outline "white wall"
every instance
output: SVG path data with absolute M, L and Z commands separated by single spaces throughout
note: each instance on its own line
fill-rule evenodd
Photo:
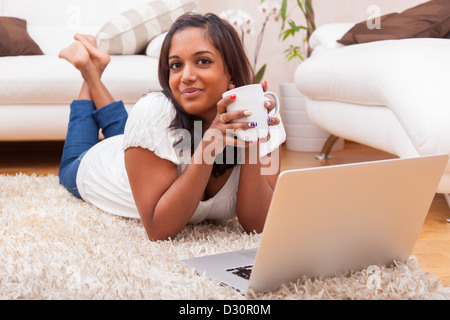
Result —
M 136 5 L 147 2 L 149 0 L 122 0 L 118 1 L 102 0 L 0 0 L 0 14 L 21 18 L 27 20 L 27 25 L 40 26 L 64 26 L 71 23 L 76 23 L 78 19 L 80 25 L 87 26 L 101 26 L 105 23 L 112 17 Z
M 428 1 L 426 0 L 313 0 L 317 26 L 334 22 L 359 22 L 368 19 L 367 8 L 372 5 L 379 6 L 382 15 L 393 12 L 399 12 L 416 5 Z M 269 84 L 269 88 L 275 92 L 279 92 L 278 85 L 284 82 L 292 82 L 295 69 L 299 62 L 295 61 L 287 62 L 282 51 L 289 47 L 289 43 L 280 41 L 279 34 L 281 22 L 270 21 L 267 26 L 259 59 L 261 63 L 268 63 L 265 79 Z M 196 11 L 203 13 L 210 12 L 218 14 L 224 10 L 231 8 L 239 8 L 247 12 L 261 24 L 264 16 L 256 10 L 261 0 L 200 0 Z M 253 58 L 254 45 L 256 41 L 256 37 L 251 39 L 247 39 L 246 44 L 250 58 Z M 289 0 L 290 5 L 295 5 L 296 1 Z M 290 12 L 298 19 L 301 15 Z

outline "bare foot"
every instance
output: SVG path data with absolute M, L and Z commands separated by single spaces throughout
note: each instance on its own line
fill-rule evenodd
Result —
M 92 35 L 86 34 L 82 34 L 78 33 L 74 35 L 74 39 L 82 42 L 97 48 L 97 43 L 96 38 Z
M 86 34 L 75 34 L 74 38 L 82 43 L 86 48 L 90 56 L 92 61 L 99 71 L 103 72 L 106 67 L 109 63 L 111 59 L 108 54 L 98 49 L 96 39 L 94 36 Z
M 80 72 L 85 66 L 89 64 L 91 59 L 89 53 L 82 43 L 77 41 L 67 47 L 61 50 L 58 57 L 66 60 L 76 67 Z

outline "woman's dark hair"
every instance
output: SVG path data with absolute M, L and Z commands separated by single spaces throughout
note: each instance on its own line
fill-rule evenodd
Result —
M 194 142 L 194 121 L 201 120 L 187 113 L 183 109 L 174 98 L 169 85 L 169 75 L 170 71 L 168 57 L 173 36 L 177 32 L 191 27 L 203 29 L 213 45 L 221 54 L 230 77 L 236 87 L 250 84 L 254 82 L 254 72 L 248 59 L 241 41 L 235 29 L 226 21 L 211 13 L 204 15 L 193 13 L 188 13 L 179 17 L 175 22 L 169 31 L 162 45 L 159 63 L 159 81 L 164 95 L 175 105 L 176 115 L 171 124 L 170 128 L 175 129 L 185 129 L 189 131 L 191 135 L 191 152 L 193 153 L 195 149 Z M 226 152 L 224 152 L 223 164 L 214 163 L 213 172 L 214 176 L 220 176 L 229 168 L 234 167 L 237 163 L 238 150 L 234 150 L 235 159 L 232 161 L 226 161 Z

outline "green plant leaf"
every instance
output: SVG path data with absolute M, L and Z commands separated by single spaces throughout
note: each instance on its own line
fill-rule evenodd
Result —
M 300 30 L 299 26 L 296 25 L 294 21 L 291 20 L 288 22 L 292 29 L 297 32 Z
M 297 3 L 300 9 L 305 16 L 305 10 L 304 10 L 302 2 L 299 0 L 297 0 Z
M 286 19 L 287 15 L 286 13 L 287 7 L 287 0 L 283 0 L 282 5 L 280 11 L 280 15 L 282 19 L 282 28 L 280 29 L 284 30 L 285 26 Z
M 264 64 L 257 73 L 255 77 L 255 83 L 261 83 L 262 80 L 264 76 L 267 64 Z
M 287 31 L 283 32 L 284 37 L 283 35 L 283 39 L 284 41 L 287 37 L 291 36 L 295 36 L 295 31 L 291 29 L 288 29 L 290 30 L 285 30 Z
M 285 54 L 288 61 L 290 61 L 295 58 L 298 58 L 304 61 L 304 58 L 301 53 L 301 47 L 291 45 L 289 48 L 284 51 Z
M 312 5 L 311 0 L 306 0 L 305 3 L 306 13 L 309 15 L 313 15 L 314 13 L 314 11 Z
M 304 38 L 301 33 L 302 38 L 299 42 L 308 45 L 309 43 L 309 38 L 314 30 L 316 29 L 315 22 L 314 12 L 313 7 L 312 0 L 293 0 L 288 2 L 288 0 L 282 0 L 280 12 L 280 16 L 282 20 L 282 26 L 279 35 L 279 39 L 285 40 L 291 36 L 294 37 L 303 30 L 306 30 L 306 34 Z M 301 25 L 297 25 L 294 20 L 288 20 L 288 4 L 292 10 L 292 7 L 298 7 L 298 8 L 306 19 L 306 26 Z M 300 47 L 295 47 L 291 45 L 291 47 L 285 51 L 286 57 L 288 61 L 296 58 L 300 58 L 303 62 L 304 58 L 302 55 Z M 310 51 L 308 49 L 306 56 L 309 57 Z

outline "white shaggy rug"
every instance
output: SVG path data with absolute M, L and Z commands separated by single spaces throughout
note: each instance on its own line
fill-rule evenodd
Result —
M 248 300 L 255 299 L 450 299 L 450 288 L 443 287 L 439 279 L 421 270 L 414 258 L 404 264 L 389 268 L 382 267 L 335 278 L 298 281 L 269 294 L 250 294 L 243 296 L 232 289 L 220 285 L 219 281 L 195 273 L 179 261 L 185 258 L 259 246 L 260 235 L 246 235 L 234 220 L 218 224 L 206 223 L 188 226 L 173 241 L 149 242 L 140 221 L 117 217 L 103 212 L 73 197 L 59 184 L 57 176 L 0 175 L 0 299 L 244 299 Z

